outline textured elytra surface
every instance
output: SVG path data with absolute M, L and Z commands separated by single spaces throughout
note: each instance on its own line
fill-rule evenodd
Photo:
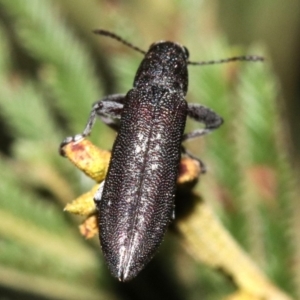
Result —
M 130 279 L 150 260 L 162 240 L 173 211 L 175 191 L 175 184 L 178 172 L 178 165 L 180 158 L 180 150 L 181 138 L 185 123 L 186 104 L 184 100 L 165 91 L 152 91 L 161 94 L 155 96 L 160 98 L 160 106 L 148 103 L 153 96 L 151 89 L 143 91 L 131 91 L 130 95 L 135 96 L 129 105 L 125 105 L 122 126 L 115 143 L 112 158 L 101 201 L 99 218 L 101 234 L 100 239 L 103 251 L 113 274 L 117 277 Z M 142 113 L 144 118 L 139 118 Z
M 182 47 L 173 43 L 165 42 L 152 45 L 140 66 L 135 79 L 134 88 L 127 94 L 121 119 L 120 129 L 113 148 L 111 160 L 101 200 L 98 204 L 99 212 L 100 240 L 103 252 L 111 272 L 116 277 L 123 281 L 133 278 L 147 263 L 152 257 L 162 241 L 173 211 L 182 135 L 184 130 L 187 113 L 187 104 L 184 98 L 187 86 L 186 52 Z

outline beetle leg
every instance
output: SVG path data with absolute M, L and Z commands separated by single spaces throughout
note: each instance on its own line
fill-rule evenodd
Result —
M 84 137 L 89 135 L 95 122 L 97 116 L 99 116 L 104 123 L 116 131 L 119 128 L 118 119 L 120 119 L 123 108 L 123 104 L 126 98 L 125 94 L 113 94 L 115 95 L 110 95 L 95 103 L 94 104 L 91 111 L 87 124 L 82 134 Z
M 186 141 L 186 140 L 202 136 L 209 133 L 213 130 L 217 128 L 223 123 L 223 119 L 213 111 L 210 109 L 198 104 L 188 104 L 188 109 L 187 113 L 189 117 L 190 117 L 197 121 L 205 124 L 205 128 L 197 129 L 189 133 L 183 135 L 182 141 Z
M 68 137 L 64 139 L 60 146 L 60 150 L 67 144 L 71 142 L 75 142 L 79 141 L 84 138 L 90 134 L 96 120 L 96 117 L 99 116 L 104 123 L 116 131 L 119 128 L 118 119 L 120 119 L 123 108 L 123 104 L 127 96 L 123 94 L 114 94 L 108 96 L 93 104 L 93 106 L 87 123 L 85 128 L 82 133 L 77 135 Z
M 103 181 L 99 186 L 97 191 L 94 196 L 94 201 L 97 208 L 99 207 L 97 206 L 101 200 L 102 198 L 103 189 L 105 181 Z
M 187 112 L 188 116 L 199 122 L 204 123 L 205 127 L 200 129 L 197 129 L 189 133 L 184 134 L 181 141 L 184 141 L 198 137 L 202 136 L 209 133 L 213 130 L 217 128 L 223 123 L 223 119 L 213 111 L 210 109 L 198 104 L 188 104 L 188 108 Z M 201 173 L 206 173 L 206 167 L 204 163 L 198 158 L 193 155 L 182 146 L 182 153 L 199 162 L 201 169 Z
M 181 146 L 181 152 L 185 155 L 189 157 L 194 160 L 198 161 L 198 162 L 200 166 L 201 173 L 206 173 L 207 169 L 206 170 L 206 165 L 204 164 L 202 160 L 195 156 L 187 150 L 186 149 L 184 146 Z

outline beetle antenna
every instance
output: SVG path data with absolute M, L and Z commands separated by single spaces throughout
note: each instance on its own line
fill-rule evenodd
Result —
M 136 51 L 141 53 L 145 55 L 146 53 L 147 52 L 143 50 L 138 47 L 133 45 L 114 33 L 111 32 L 106 30 L 100 29 L 95 29 L 97 30 L 93 30 L 93 33 L 101 35 L 110 37 L 133 49 Z
M 216 60 L 205 61 L 195 62 L 188 61 L 188 64 L 191 65 L 210 65 L 215 64 L 226 63 L 236 61 L 250 61 L 255 62 L 260 61 L 264 61 L 264 57 L 254 55 L 251 55 L 247 56 L 241 56 L 228 58 L 224 59 Z

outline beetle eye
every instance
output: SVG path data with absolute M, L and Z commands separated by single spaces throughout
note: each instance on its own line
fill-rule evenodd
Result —
M 184 53 L 186 57 L 187 60 L 189 57 L 189 53 L 188 49 L 184 46 L 183 47 Z

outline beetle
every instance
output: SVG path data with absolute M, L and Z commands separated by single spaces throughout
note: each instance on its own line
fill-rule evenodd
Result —
M 237 60 L 259 61 L 263 58 L 256 56 L 249 56 L 237 57 L 216 61 L 202 62 L 190 62 L 187 48 L 177 43 L 168 41 L 160 41 L 152 44 L 147 52 L 129 43 L 112 32 L 100 29 L 93 32 L 113 38 L 143 54 L 144 58 L 141 63 L 134 78 L 133 88 L 126 94 L 116 94 L 107 96 L 94 104 L 86 126 L 82 134 L 67 138 L 62 142 L 61 147 L 72 141 L 78 141 L 90 134 L 97 116 L 101 118 L 103 122 L 118 132 L 114 145 L 106 179 L 100 186 L 94 197 L 98 218 L 100 244 L 109 269 L 113 275 L 121 281 L 127 281 L 135 277 L 151 259 L 160 245 L 168 226 L 174 215 L 174 200 L 176 189 L 176 182 L 181 154 L 192 156 L 181 144 L 186 140 L 204 135 L 219 127 L 223 122 L 222 118 L 210 109 L 198 104 L 188 104 L 185 99 L 188 88 L 188 65 L 200 65 L 227 62 Z M 206 127 L 184 134 L 184 130 L 187 116 L 199 122 L 203 122 Z M 201 165 L 202 172 L 206 172 L 204 164 L 198 160 Z

